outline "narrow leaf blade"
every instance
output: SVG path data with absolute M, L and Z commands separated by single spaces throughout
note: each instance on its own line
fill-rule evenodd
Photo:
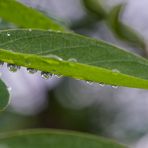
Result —
M 52 72 L 56 74 L 61 74 L 65 76 L 69 76 L 86 80 L 97 82 L 102 82 L 107 84 L 123 86 L 141 88 L 148 88 L 148 61 L 141 57 L 133 54 L 127 51 L 122 50 L 119 48 L 101 41 L 99 41 L 78 35 L 70 33 L 61 33 L 53 31 L 35 30 L 30 31 L 26 30 L 9 30 L 7 31 L 2 31 L 0 35 L 0 60 L 10 63 L 31 68 L 34 68 L 43 71 Z M 77 59 L 77 62 L 71 62 L 67 61 L 71 58 Z M 59 57 L 63 59 L 62 60 L 54 57 Z M 6 36 L 9 32 L 10 36 Z
M 64 27 L 60 25 L 56 22 L 52 20 L 45 16 L 41 13 L 32 8 L 30 8 L 14 0 L 1 0 L 0 3 L 0 17 L 7 21 L 11 22 L 15 24 L 20 27 L 25 28 L 37 28 L 46 29 L 59 30 L 64 31 L 65 29 Z
M 5 146 L 11 148 L 35 148 L 45 148 L 49 147 L 60 148 L 83 148 L 81 147 L 90 148 L 125 148 L 125 146 L 118 144 L 110 140 L 108 140 L 104 138 L 99 137 L 90 135 L 89 134 L 85 134 L 74 132 L 59 131 L 53 130 L 34 130 L 30 131 L 22 131 L 13 133 L 5 134 L 1 134 L 0 137 L 0 147 L 3 146 Z
M 107 22 L 109 26 L 115 35 L 120 39 L 132 45 L 134 45 L 142 49 L 145 49 L 145 45 L 144 40 L 135 30 L 123 23 L 120 19 L 121 19 L 121 15 L 124 8 L 124 5 L 120 4 L 120 5 L 115 6 L 110 12 L 108 15 L 107 20 Z
M 102 2 L 99 0 L 95 1 L 97 0 L 83 0 L 84 5 L 85 7 L 88 11 L 90 13 L 94 15 L 99 19 L 104 19 L 106 16 L 107 15 L 105 10 L 104 9 L 101 4 Z

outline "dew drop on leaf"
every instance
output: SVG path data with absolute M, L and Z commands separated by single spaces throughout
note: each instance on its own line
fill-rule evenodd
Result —
M 112 89 L 113 88 L 117 89 L 119 87 L 115 85 L 112 85 Z
M 56 55 L 51 55 L 53 54 L 46 56 L 47 57 L 57 60 L 62 61 L 64 60 L 60 57 Z
M 121 72 L 117 69 L 112 69 L 112 72 L 116 75 Z
M 106 85 L 103 83 L 99 83 L 99 86 L 104 87 Z
M 52 29 L 48 29 L 48 31 L 52 32 L 53 30 Z
M 48 72 L 41 72 L 41 77 L 44 79 L 48 79 L 53 76 L 52 75 L 52 74 Z
M 68 59 L 69 62 L 77 62 L 77 59 L 73 58 Z
M 11 37 L 10 33 L 7 33 L 8 38 L 10 35 Z
M 21 67 L 13 64 L 7 64 L 7 67 L 10 72 L 17 72 L 17 70 L 21 69 L 19 68 Z
M 61 78 L 62 76 L 63 75 L 59 75 L 55 74 L 54 76 L 58 78 Z
M 88 81 L 86 81 L 87 84 L 92 85 L 93 83 L 94 82 Z
M 112 69 L 112 72 L 121 72 L 117 69 Z
M 31 68 L 27 68 L 27 72 L 31 74 L 34 74 L 38 71 L 35 69 Z

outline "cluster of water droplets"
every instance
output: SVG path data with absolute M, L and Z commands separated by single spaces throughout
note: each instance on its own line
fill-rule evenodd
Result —
M 48 79 L 52 77 L 53 76 L 58 77 L 56 78 L 61 78 L 62 76 L 63 75 L 59 75 L 44 71 L 41 71 L 40 73 L 42 78 L 47 80 Z M 13 64 L 11 64 L 7 63 L 7 67 L 10 72 L 16 72 L 21 69 L 21 67 L 17 65 Z M 39 71 L 33 68 L 26 68 L 27 72 L 30 74 L 34 74 L 38 72 Z M 49 55 L 49 57 L 57 60 L 62 61 L 63 59 L 55 55 Z M 73 62 L 77 62 L 77 60 L 73 58 L 71 58 L 66 61 Z M 0 68 L 2 68 L 4 64 L 4 62 L 0 61 Z M 28 31 L 33 31 L 31 29 Z M 6 34 L 9 36 L 10 36 L 10 34 Z
M 40 73 L 42 78 L 46 80 L 52 77 L 53 76 L 57 76 L 55 77 L 60 78 L 63 76 L 61 75 L 56 75 L 49 72 L 41 71 L 41 73 Z M 17 65 L 13 64 L 9 64 L 8 62 L 7 67 L 10 72 L 18 72 L 16 71 L 20 70 L 21 67 Z M 103 87 L 107 85 L 103 83 L 102 82 L 98 83 L 97 83 L 90 81 L 86 81 L 85 80 L 86 84 L 91 85 L 96 84 L 100 86 L 101 87 Z M 31 68 L 26 68 L 27 72 L 30 74 L 34 74 L 38 72 L 38 70 Z M 0 61 L 0 68 L 2 68 L 4 64 L 4 62 Z M 67 61 L 76 62 L 76 60 L 74 59 L 70 59 Z M 118 86 L 113 85 L 110 87 L 114 88 L 118 88 Z M 114 72 L 118 72 L 119 74 L 119 71 L 111 70 Z
M 99 83 L 94 82 L 90 81 L 86 81 L 85 80 L 86 84 L 91 85 L 99 85 L 100 87 L 104 87 L 108 85 L 106 84 L 101 82 Z M 119 86 L 113 85 L 111 85 L 112 88 L 117 89 L 118 87 Z
M 101 83 L 96 83 L 91 81 L 87 81 L 85 82 L 89 85 L 93 85 L 94 84 L 95 85 L 96 84 L 100 86 L 101 87 L 108 86 L 104 83 L 100 82 Z M 117 75 L 121 72 L 117 69 L 112 69 L 112 71 L 114 75 Z M 120 86 L 115 85 L 111 85 L 112 88 L 116 89 Z
M 40 73 L 42 78 L 47 80 L 48 79 L 52 77 L 53 76 L 57 76 L 55 77 L 60 78 L 63 76 L 61 75 L 57 75 L 47 72 L 41 71 L 41 73 Z M 21 67 L 17 65 L 13 64 L 11 64 L 7 63 L 7 67 L 9 71 L 14 73 L 15 72 L 16 72 L 21 69 Z M 38 72 L 38 70 L 31 68 L 26 68 L 27 72 L 30 74 L 34 74 Z M 5 63 L 0 61 L 0 68 L 2 68 L 4 64 Z
M 102 87 L 109 86 L 106 84 L 101 82 L 99 83 L 88 81 L 84 81 L 87 83 L 85 84 L 92 85 L 100 85 L 98 86 Z M 111 87 L 116 89 L 116 88 L 120 87 L 116 85 L 111 85 Z

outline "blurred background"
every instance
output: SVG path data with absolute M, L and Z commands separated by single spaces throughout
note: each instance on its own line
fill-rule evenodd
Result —
M 121 87 L 101 86 L 97 84 L 92 84 L 82 81 L 64 77 L 60 78 L 54 76 L 47 80 L 42 79 L 39 72 L 30 75 L 25 68 L 21 68 L 18 72 L 14 73 L 8 71 L 6 64 L 0 70 L 2 74 L 1 78 L 7 85 L 11 95 L 11 102 L 6 111 L 0 113 L 0 132 L 11 131 L 20 129 L 37 128 L 46 128 L 67 129 L 85 132 L 107 137 L 128 145 L 132 148 L 148 148 L 148 90 Z M 146 45 L 148 38 L 148 12 L 147 8 L 148 4 L 148 0 L 68 0 L 18 0 L 22 3 L 30 7 L 37 9 L 46 15 L 53 18 L 60 23 L 66 26 L 75 32 L 88 36 L 101 39 L 119 46 L 141 55 L 142 56 L 147 57 L 147 45 Z M 16 28 L 17 26 L 0 19 L 0 29 Z

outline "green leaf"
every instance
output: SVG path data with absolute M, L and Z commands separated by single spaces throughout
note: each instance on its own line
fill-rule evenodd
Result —
M 20 27 L 25 28 L 37 28 L 46 29 L 59 30 L 63 31 L 66 29 L 60 25 L 56 22 L 50 19 L 46 16 L 45 16 L 41 13 L 32 8 L 30 8 L 20 3 L 15 1 L 16 0 L 1 0 L 0 3 L 0 17 L 7 21 L 11 22 L 15 24 Z
M 9 100 L 9 93 L 7 88 L 5 84 L 0 80 L 0 111 L 4 110 L 8 104 Z
M 21 148 L 45 148 L 53 147 L 51 148 L 83 148 L 81 147 L 88 148 L 125 148 L 125 146 L 118 144 L 110 140 L 103 138 L 87 134 L 84 134 L 76 132 L 59 131 L 53 130 L 31 130 L 29 131 L 21 131 L 12 133 L 2 134 L 0 136 L 0 147 L 18 148 L 22 147 Z
M 148 88 L 148 61 L 145 59 L 139 56 L 123 50 L 119 48 L 101 41 L 70 33 L 54 32 L 55 31 L 34 30 L 30 31 L 28 30 L 9 30 L 0 32 L 0 60 L 6 62 L 18 65 L 54 73 L 81 79 L 108 84 L 122 86 L 141 88 Z M 68 61 L 71 57 L 77 60 L 77 62 Z M 59 59 L 62 58 L 63 60 Z
M 120 39 L 127 42 L 140 48 L 145 49 L 145 45 L 144 40 L 137 32 L 128 26 L 123 23 L 120 19 L 121 19 L 121 16 L 124 6 L 123 4 L 121 5 L 122 4 L 115 6 L 110 12 L 108 15 L 108 17 L 107 22 L 109 26 L 115 35 Z
M 91 12 L 91 16 L 93 14 L 95 16 L 100 19 L 104 19 L 106 16 L 106 12 L 102 6 L 100 1 L 102 0 L 83 0 L 84 5 L 86 9 L 87 9 L 90 14 Z

